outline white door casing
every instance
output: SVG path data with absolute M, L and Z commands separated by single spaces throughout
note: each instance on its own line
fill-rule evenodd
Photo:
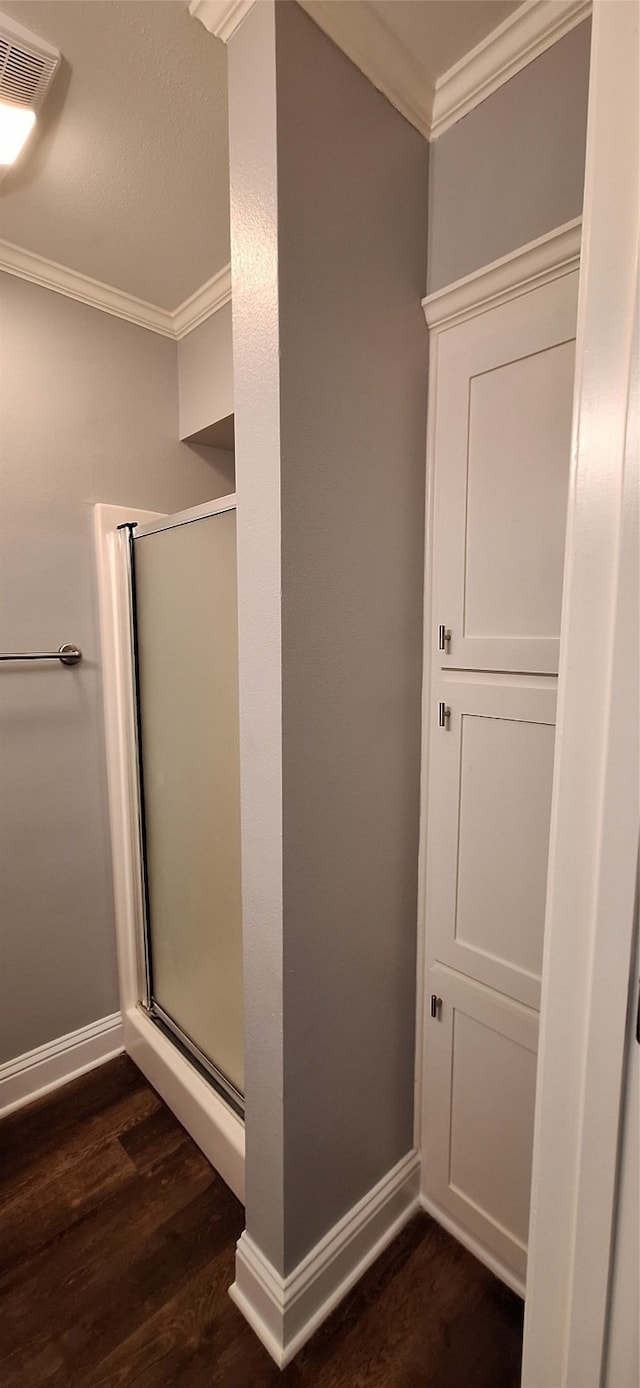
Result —
M 624 1073 L 634 1047 L 638 980 L 633 971 L 640 791 L 639 707 L 639 514 L 638 369 L 633 344 L 639 290 L 640 122 L 640 10 L 635 0 L 596 0 L 593 17 L 584 206 L 584 232 L 576 356 L 576 388 L 562 623 L 562 641 L 542 996 L 522 1388 L 637 1388 L 637 1296 L 629 1317 L 609 1326 L 621 1135 L 625 1130 Z M 632 1365 L 628 1377 L 619 1373 L 622 1362 Z
M 418 1044 L 422 1075 L 423 1203 L 520 1293 L 524 1290 L 535 1095 L 536 1058 L 555 733 L 556 696 L 572 408 L 580 226 L 578 221 L 452 287 L 448 296 L 442 291 L 424 302 L 431 331 L 429 422 L 429 502 L 426 582 L 421 914 L 424 932 L 423 1028 Z M 442 1001 L 430 1012 L 431 995 Z

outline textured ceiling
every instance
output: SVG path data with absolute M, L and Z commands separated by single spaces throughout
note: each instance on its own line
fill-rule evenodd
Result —
M 59 48 L 64 59 L 41 112 L 27 155 L 0 183 L 0 238 L 171 311 L 229 262 L 229 217 L 226 49 L 189 14 L 185 0 L 0 0 L 0 10 Z M 398 38 L 428 86 L 518 7 L 516 0 L 369 0 L 362 7 L 345 0 L 324 0 L 308 8 L 322 25 L 321 12 L 347 7 L 357 53 L 359 24 L 368 25 L 366 10 L 376 14 L 380 64 L 385 65 L 385 28 Z
M 59 48 L 64 59 L 39 118 L 39 128 L 27 156 L 0 184 L 0 237 L 162 307 L 173 310 L 229 261 L 229 218 L 226 49 L 189 15 L 183 0 L 0 0 L 0 10 Z
M 520 5 L 521 0 L 369 0 L 369 6 L 415 57 L 432 84 Z

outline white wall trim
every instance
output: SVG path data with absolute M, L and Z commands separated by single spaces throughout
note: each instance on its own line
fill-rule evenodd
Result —
M 591 0 L 527 0 L 510 16 L 433 83 L 415 55 L 385 23 L 367 0 L 358 0 L 328 5 L 322 0 L 298 0 L 302 7 L 319 26 L 426 139 L 435 139 L 586 18 L 592 10 Z M 218 8 L 218 0 L 200 0 L 201 4 Z
M 122 1019 L 120 1013 L 114 1013 L 43 1045 L 0 1066 L 0 1117 L 3 1117 L 120 1054 L 124 1049 Z
M 325 0 L 297 0 L 312 19 L 407 120 L 428 140 L 431 134 L 431 117 L 434 88 L 414 53 L 410 51 L 365 0 L 350 0 L 344 3 L 326 5 Z
M 172 335 L 179 341 L 212 315 L 231 301 L 231 270 L 230 263 L 204 284 L 171 313 L 172 327 Z
M 257 0 L 190 0 L 189 7 L 190 14 L 201 22 L 206 29 L 227 44 L 253 7 Z
M 227 265 L 173 311 L 166 310 L 6 241 L 0 239 L 0 270 L 55 292 L 174 340 L 180 340 L 212 314 L 229 302 L 231 297 L 231 268 Z
M 284 1368 L 418 1209 L 420 1164 L 418 1152 L 412 1151 L 333 1227 L 288 1276 L 282 1278 L 245 1231 L 239 1239 L 236 1257 L 236 1279 L 229 1293 L 280 1368 Z
M 601 2 L 594 6 L 584 202 L 584 252 L 579 295 L 573 435 L 563 599 L 557 730 L 545 932 L 522 1383 L 527 1388 L 553 1383 L 555 1388 L 601 1388 L 606 1381 L 605 1363 L 623 1090 L 625 1050 L 636 1046 L 629 997 L 632 969 L 640 797 L 638 572 L 640 463 L 637 442 L 629 433 L 631 394 L 638 389 L 633 372 L 633 329 L 638 300 L 640 161 L 640 50 L 638 4 Z
M 437 80 L 431 113 L 430 138 L 434 140 L 590 15 L 592 7 L 591 0 L 568 0 L 563 4 L 555 0 L 527 0 L 516 11 Z
M 159 1094 L 239 1200 L 244 1204 L 245 1138 L 244 1123 L 219 1096 L 208 1082 L 139 1007 L 132 1007 L 123 1015 L 124 1049 Z
M 466 1228 L 448 1214 L 431 1198 L 422 1193 L 420 1199 L 420 1204 L 423 1210 L 465 1247 L 500 1280 L 524 1300 L 526 1285 L 509 1270 L 496 1255 L 489 1250 Z
M 582 218 L 576 218 L 521 248 L 424 298 L 422 304 L 431 333 L 454 325 L 573 271 L 579 267 L 580 257 Z
M 165 336 L 175 336 L 171 322 L 171 315 L 166 311 L 115 288 L 6 241 L 0 241 L 0 269 L 8 273 L 51 290 Z

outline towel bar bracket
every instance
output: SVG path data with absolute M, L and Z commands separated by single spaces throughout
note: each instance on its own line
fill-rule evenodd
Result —
M 52 652 L 6 653 L 0 653 L 0 661 L 5 662 L 56 660 L 67 666 L 75 666 L 82 658 L 82 651 L 74 644 L 65 643 L 59 647 L 58 651 Z

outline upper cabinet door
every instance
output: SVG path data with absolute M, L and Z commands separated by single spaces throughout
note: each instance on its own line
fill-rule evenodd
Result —
M 439 344 L 436 402 L 435 530 L 437 550 L 434 578 L 434 648 L 443 667 L 528 673 L 557 673 L 571 436 L 578 273 L 573 271 L 547 285 L 442 332 Z M 438 626 L 452 634 L 438 652 Z

